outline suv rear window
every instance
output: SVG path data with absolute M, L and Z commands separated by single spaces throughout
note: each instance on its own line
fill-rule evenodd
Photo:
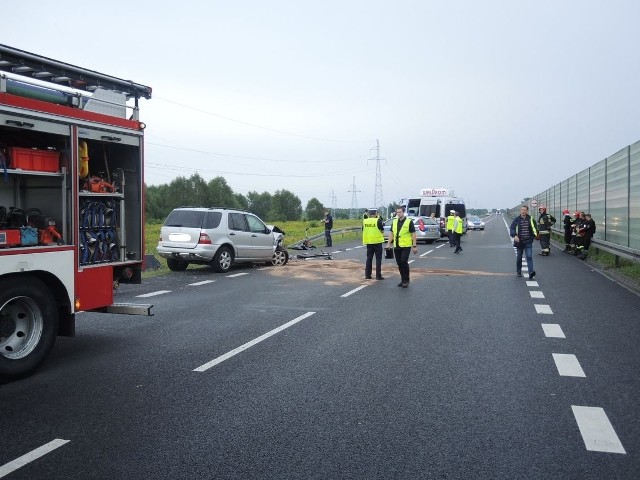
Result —
M 195 228 L 201 228 L 205 214 L 205 211 L 181 210 L 174 210 L 165 218 L 164 226 Z
M 203 229 L 213 229 L 217 228 L 220 224 L 222 216 L 222 212 L 207 212 L 203 226 Z

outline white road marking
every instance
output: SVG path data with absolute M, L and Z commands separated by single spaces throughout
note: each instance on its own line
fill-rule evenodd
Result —
M 541 291 L 530 291 L 530 297 L 533 298 L 545 298 L 543 292 Z
M 70 440 L 56 439 L 10 462 L 0 466 L 0 478 L 4 477 L 9 474 L 35 460 L 68 443 Z
M 526 281 L 527 286 L 530 287 L 538 287 L 539 285 L 537 281 Z
M 559 324 L 541 324 L 546 337 L 559 338 L 566 338 Z
M 160 291 L 153 292 L 145 294 L 138 295 L 135 297 L 140 298 L 145 298 L 168 293 L 171 293 L 171 291 L 164 290 L 160 290 Z
M 258 271 L 269 270 L 273 267 L 271 266 L 265 266 L 267 267 L 262 267 L 257 269 Z
M 563 376 L 582 377 L 586 377 L 586 376 L 578 361 L 576 356 L 572 354 L 559 354 L 553 353 L 552 355 L 559 373 L 559 375 Z
M 359 245 L 355 247 L 353 248 L 355 249 L 360 248 L 364 248 L 364 245 Z
M 315 314 L 317 312 L 308 312 L 277 328 L 276 328 L 228 352 L 193 370 L 199 372 L 203 372 L 224 361 L 251 347 L 274 335 Z
M 345 298 L 353 294 L 366 287 L 368 286 L 366 285 L 362 285 L 340 296 L 343 298 Z
M 602 408 L 598 407 L 576 406 L 572 405 L 572 410 L 587 450 L 592 451 L 627 454 L 617 435 L 606 414 Z
M 432 252 L 434 251 L 432 250 L 430 250 L 420 255 L 420 257 L 423 257 L 427 255 Z
M 199 282 L 189 284 L 189 286 L 198 286 L 207 284 L 216 282 L 214 281 L 216 280 L 207 280 Z
M 441 248 L 446 245 L 448 244 L 446 243 L 444 243 L 440 245 L 435 248 Z
M 227 278 L 234 278 L 242 276 L 249 275 L 249 273 L 245 272 L 240 272 L 242 273 L 238 273 L 230 275 L 226 275 Z
M 416 260 L 413 259 L 411 260 L 410 260 L 406 263 L 410 264 L 414 262 Z
M 549 305 L 541 304 L 534 304 L 535 310 L 536 308 L 536 313 L 541 314 L 553 314 L 553 313 L 550 306 Z
M 350 251 L 353 249 L 351 248 L 346 248 L 345 251 Z

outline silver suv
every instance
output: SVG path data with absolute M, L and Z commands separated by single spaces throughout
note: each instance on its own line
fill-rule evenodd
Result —
M 226 273 L 234 263 L 247 263 L 266 262 L 278 266 L 285 265 L 288 260 L 288 253 L 283 244 L 283 232 L 276 227 L 269 227 L 255 215 L 245 211 L 223 208 L 181 207 L 173 210 L 165 220 L 160 232 L 160 239 L 156 250 L 160 256 L 167 259 L 168 268 L 173 271 L 184 271 L 190 263 L 210 265 L 216 272 Z

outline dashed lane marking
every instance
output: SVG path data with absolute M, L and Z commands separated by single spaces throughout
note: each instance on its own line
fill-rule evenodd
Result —
M 171 291 L 165 290 L 162 290 L 158 291 L 145 294 L 138 295 L 135 297 L 140 298 L 145 298 L 160 295 L 168 293 L 171 293 Z
M 361 290 L 366 287 L 368 286 L 366 285 L 362 285 L 340 296 L 343 298 L 345 298 Z
M 4 477 L 18 469 L 64 445 L 71 440 L 56 439 L 10 462 L 0 466 L 0 478 Z
M 541 291 L 529 291 L 531 299 L 532 298 L 545 298 L 544 293 Z
M 582 377 L 586 377 L 586 376 L 582 368 L 575 355 L 571 354 L 559 354 L 553 353 L 553 358 L 555 363 L 558 370 L 559 375 L 563 376 Z
M 249 273 L 245 272 L 242 272 L 238 273 L 230 275 L 226 275 L 227 278 L 234 278 L 242 276 L 249 275 Z
M 555 338 L 566 338 L 560 325 L 558 324 L 541 324 L 546 337 Z
M 617 435 L 604 410 L 599 407 L 577 406 L 572 405 L 572 410 L 587 450 L 612 453 L 627 454 Z
M 414 262 L 416 260 L 414 259 L 410 260 L 406 263 L 410 264 Z
M 198 286 L 207 284 L 216 282 L 214 281 L 216 280 L 204 280 L 206 281 L 202 281 L 189 284 L 189 286 Z
M 536 313 L 541 314 L 553 314 L 553 313 L 550 306 L 545 304 L 534 304 L 535 310 L 536 308 Z
M 448 244 L 444 243 L 436 247 L 438 249 L 443 247 Z
M 355 247 L 353 248 L 355 249 L 360 248 L 364 248 L 364 245 L 359 245 Z
M 538 287 L 539 285 L 537 281 L 526 281 L 527 286 L 530 287 Z
M 433 248 L 432 250 L 430 250 L 420 255 L 420 257 L 424 257 L 424 256 L 428 255 L 428 254 L 433 252 Z
M 343 252 L 339 250 L 331 252 L 332 254 L 341 253 Z
M 192 371 L 203 372 L 215 366 L 245 350 L 280 332 L 315 314 L 317 312 L 308 312 L 270 331 L 214 359 L 209 362 L 202 365 Z

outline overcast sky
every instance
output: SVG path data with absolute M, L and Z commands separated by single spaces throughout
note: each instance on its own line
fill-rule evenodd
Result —
M 524 197 L 538 193 L 640 139 L 640 2 L 636 0 L 437 1 L 425 0 L 341 0 L 309 1 L 297 0 L 120 1 L 56 4 L 42 0 L 21 0 L 3 8 L 0 43 L 153 87 L 153 99 L 141 103 L 141 118 L 146 124 L 146 184 L 161 184 L 197 172 L 207 180 L 223 175 L 235 192 L 290 190 L 301 198 L 304 207 L 313 196 L 329 207 L 333 191 L 339 208 L 351 208 L 354 177 L 358 208 L 372 206 L 376 181 L 375 143 L 379 139 L 384 204 L 416 195 L 425 187 L 451 188 L 473 208 L 513 207 Z

